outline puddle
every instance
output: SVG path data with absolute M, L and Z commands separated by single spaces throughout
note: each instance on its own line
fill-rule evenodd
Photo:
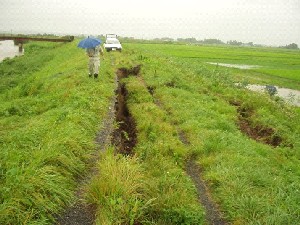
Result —
M 283 99 L 287 102 L 295 106 L 296 106 L 300 107 L 300 91 L 286 88 L 281 88 L 277 86 L 273 86 L 276 88 L 277 92 L 275 95 Z M 246 86 L 246 88 L 250 90 L 263 93 L 266 92 L 266 86 L 264 85 L 258 85 L 251 84 Z
M 9 40 L 5 41 L 0 41 L 0 62 L 4 60 L 6 58 L 13 58 L 14 56 L 18 56 L 23 55 L 23 53 L 19 53 L 19 47 L 14 45 L 14 42 Z
M 221 66 L 226 67 L 234 68 L 243 69 L 256 69 L 261 67 L 262 66 L 254 65 L 238 64 L 231 64 L 221 63 L 207 62 L 208 64 Z

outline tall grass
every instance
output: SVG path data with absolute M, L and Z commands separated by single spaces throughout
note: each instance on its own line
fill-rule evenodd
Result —
M 58 44 L 30 43 L 25 47 L 26 52 L 24 56 L 4 61 L 0 64 L 1 82 L 0 97 L 1 101 L 0 112 L 0 169 L 0 224 L 48 224 L 53 220 L 52 216 L 73 199 L 73 192 L 75 185 L 75 178 L 84 172 L 87 160 L 95 149 L 94 138 L 108 106 L 109 100 L 113 93 L 113 73 L 106 63 L 101 64 L 101 80 L 97 81 L 88 78 L 87 63 L 84 51 L 77 49 L 75 43 L 65 44 Z
M 87 77 L 87 60 L 82 50 L 76 48 L 75 43 L 63 44 L 42 44 L 30 43 L 24 57 L 7 60 L 0 64 L 0 101 L 0 224 L 49 224 L 53 222 L 52 216 L 73 200 L 76 178 L 84 173 L 90 155 L 96 149 L 94 138 L 107 111 L 114 87 L 114 73 L 117 67 L 130 67 L 137 64 L 142 64 L 141 76 L 123 79 L 128 92 L 128 109 L 135 119 L 138 139 L 133 158 L 115 154 L 110 150 L 103 154 L 98 163 L 99 173 L 87 187 L 86 200 L 97 208 L 97 224 L 206 224 L 204 208 L 199 204 L 195 187 L 184 169 L 186 159 L 192 155 L 196 157 L 213 198 L 228 221 L 234 224 L 297 224 L 300 219 L 299 196 L 300 127 L 298 123 L 300 111 L 266 95 L 259 95 L 234 86 L 236 75 L 230 70 L 201 63 L 218 52 L 225 52 L 229 49 L 205 48 L 187 46 L 147 45 L 127 44 L 122 54 L 114 53 L 107 55 L 102 63 L 99 81 Z M 271 127 L 284 141 L 276 148 L 252 140 L 239 130 L 238 122 L 239 114 L 237 107 L 251 111 L 250 121 L 252 126 Z M 255 52 L 236 48 L 230 57 L 245 62 L 251 52 L 253 57 L 280 56 L 279 63 L 298 61 L 298 55 L 290 61 L 286 57 L 294 56 L 294 52 L 271 51 Z M 180 132 L 184 132 L 188 145 L 180 139 Z M 271 61 L 265 59 L 263 65 L 272 65 Z M 153 89 L 152 96 L 146 87 Z M 211 54 L 206 50 L 215 50 Z
M 180 153 L 181 157 L 192 153 L 198 156 L 198 162 L 203 169 L 204 177 L 210 188 L 213 198 L 219 205 L 227 220 L 234 224 L 297 224 L 300 218 L 299 197 L 299 188 L 300 184 L 299 175 L 299 146 L 300 128 L 298 124 L 299 116 L 299 110 L 267 96 L 236 88 L 234 84 L 234 77 L 229 70 L 207 66 L 200 61 L 189 64 L 187 59 L 182 59 L 181 54 L 190 54 L 187 52 L 177 52 L 178 57 L 171 58 L 160 56 L 160 45 L 149 45 L 144 52 L 141 46 L 133 45 L 128 47 L 136 48 L 136 55 L 132 57 L 143 65 L 141 73 L 146 84 L 154 89 L 154 97 L 168 114 L 154 114 L 154 106 L 146 108 L 141 104 L 132 110 L 140 117 L 144 116 L 139 126 L 148 123 L 154 135 L 144 136 L 150 141 L 152 136 L 161 143 L 170 143 L 172 139 L 169 135 L 169 140 L 164 138 L 165 133 L 174 134 L 171 130 L 163 132 L 164 122 L 174 124 L 185 133 L 191 146 Z M 254 126 L 258 124 L 267 127 L 272 127 L 283 140 L 282 144 L 276 148 L 254 141 L 239 131 L 237 106 L 232 105 L 232 102 L 239 102 L 243 108 L 251 110 L 253 115 L 249 118 Z M 163 153 L 165 149 L 163 144 L 156 149 L 145 140 L 142 153 L 150 157 L 159 152 Z M 152 125 L 151 115 L 155 115 L 154 122 L 162 118 L 159 128 Z M 171 147 L 169 153 L 173 153 L 176 148 Z
M 127 89 L 128 94 L 127 99 L 129 110 L 135 120 L 137 127 L 138 142 L 136 147 L 132 150 L 135 154 L 133 158 L 118 155 L 113 157 L 110 153 L 105 154 L 99 163 L 99 176 L 89 185 L 87 198 L 88 202 L 95 204 L 98 212 L 97 221 L 98 224 L 195 224 L 204 224 L 204 210 L 199 204 L 194 186 L 189 178 L 187 177 L 183 168 L 185 158 L 187 153 L 185 147 L 179 140 L 176 128 L 169 122 L 167 113 L 159 108 L 154 102 L 142 80 L 138 77 L 133 77 L 123 80 Z M 119 67 L 125 66 L 129 67 L 133 65 L 133 62 L 124 60 Z M 129 57 L 122 52 L 122 55 L 118 55 L 119 62 L 123 61 L 123 57 L 128 59 Z
M 145 210 L 152 201 L 145 202 L 145 197 L 143 196 L 145 192 L 144 187 L 145 187 L 144 180 L 144 172 L 137 159 L 135 158 L 124 157 L 120 155 L 115 156 L 110 152 L 104 154 L 98 164 L 98 168 L 100 172 L 98 176 L 94 178 L 88 188 L 87 200 L 98 207 L 97 212 L 97 217 L 96 224 L 134 224 L 135 221 L 141 220 Z

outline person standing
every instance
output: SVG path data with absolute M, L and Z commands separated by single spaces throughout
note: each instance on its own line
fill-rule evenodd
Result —
M 91 48 L 87 48 L 87 50 L 86 51 L 89 58 L 89 77 L 95 76 L 94 77 L 94 78 L 98 78 L 100 63 L 100 54 L 103 55 L 103 50 L 101 46 L 99 45 L 95 46 L 97 47 Z

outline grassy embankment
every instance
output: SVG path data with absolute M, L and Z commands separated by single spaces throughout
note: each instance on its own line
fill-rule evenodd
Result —
M 120 82 L 125 83 L 128 91 L 127 102 L 130 111 L 135 119 L 138 143 L 133 150 L 133 156 L 132 157 L 119 154 L 115 155 L 115 150 L 111 149 L 102 156 L 98 164 L 100 173 L 93 180 L 87 189 L 87 201 L 97 206 L 97 224 L 204 224 L 204 209 L 199 205 L 195 189 L 191 181 L 186 175 L 184 171 L 184 159 L 187 154 L 187 150 L 179 139 L 176 128 L 168 118 L 168 113 L 155 104 L 152 97 L 148 92 L 141 77 L 130 76 L 129 78 L 125 78 Z M 117 63 L 117 67 L 121 68 L 125 66 L 129 68 L 136 64 L 134 52 L 127 51 L 124 53 L 115 55 Z
M 56 213 L 64 206 L 72 201 L 76 177 L 84 172 L 86 168 L 86 163 L 90 155 L 96 148 L 94 141 L 95 136 L 106 113 L 110 99 L 113 94 L 114 72 L 110 67 L 110 60 L 104 61 L 101 70 L 103 77 L 98 81 L 88 78 L 87 59 L 83 50 L 76 48 L 76 42 L 67 44 L 33 43 L 26 44 L 24 56 L 6 60 L 0 63 L 0 102 L 0 198 L 0 224 L 50 224 L 52 214 Z
M 299 110 L 267 96 L 236 88 L 234 84 L 236 76 L 226 69 L 207 66 L 200 60 L 187 66 L 186 58 L 182 58 L 180 53 L 186 54 L 185 47 L 181 46 L 181 52 L 176 56 L 170 53 L 171 58 L 161 54 L 161 45 L 148 45 L 128 44 L 118 59 L 120 65 L 129 67 L 135 64 L 142 64 L 141 77 L 130 77 L 123 80 L 127 87 L 129 109 L 137 122 L 138 143 L 134 150 L 137 155 L 133 158 L 120 156 L 116 157 L 109 153 L 100 160 L 100 174 L 92 183 L 89 189 L 88 200 L 98 206 L 98 223 L 117 224 L 121 222 L 139 221 L 145 224 L 199 224 L 204 223 L 201 215 L 203 210 L 196 205 L 194 189 L 184 170 L 186 158 L 193 156 L 202 169 L 202 174 L 210 189 L 212 197 L 218 204 L 226 220 L 233 224 L 297 224 L 300 219 L 300 181 L 299 124 L 300 114 Z M 240 131 L 240 127 L 256 134 L 257 142 Z M 184 145 L 180 139 L 181 131 L 188 144 Z M 118 168 L 118 172 L 113 173 L 112 168 Z M 148 92 L 147 87 L 151 90 L 153 96 Z M 109 189 L 106 184 L 113 184 Z M 171 49 L 173 45 L 164 47 Z M 294 60 L 292 51 L 290 56 Z M 121 217 L 114 217 L 117 213 Z M 267 145 L 266 142 L 276 146 Z
M 94 178 L 88 187 L 87 200 L 97 206 L 97 224 L 132 224 L 139 222 L 146 224 L 204 224 L 204 209 L 197 203 L 196 191 L 184 170 L 186 158 L 193 156 L 202 167 L 204 177 L 209 185 L 213 199 L 218 203 L 226 219 L 235 224 L 297 224 L 299 216 L 299 125 L 293 121 L 299 121 L 299 111 L 280 102 L 276 102 L 267 96 L 262 96 L 234 87 L 233 82 L 234 76 L 227 70 L 204 65 L 200 61 L 187 66 L 188 61 L 181 57 L 164 57 L 153 44 L 146 53 L 143 45 L 128 45 L 122 54 L 115 54 L 117 67 L 130 67 L 136 64 L 142 64 L 141 77 L 130 77 L 123 80 L 128 90 L 128 107 L 135 119 L 138 139 L 134 157 L 115 155 L 112 150 L 105 152 L 99 161 L 100 174 Z M 99 82 L 86 78 L 86 59 L 82 51 L 77 49 L 74 44 L 60 45 L 40 45 L 32 44 L 24 57 L 4 62 L 0 67 L 3 81 L 1 88 L 1 141 L 1 187 L 1 224 L 46 224 L 49 220 L 49 215 L 71 200 L 74 186 L 74 175 L 82 172 L 89 153 L 95 149 L 94 138 L 100 123 L 105 114 L 109 99 L 113 92 L 113 69 L 106 60 L 102 69 L 107 76 Z M 268 128 L 272 130 L 271 136 L 260 139 L 281 139 L 281 144 L 275 148 L 252 140 L 240 132 L 237 123 L 243 114 L 250 127 Z M 182 143 L 181 132 L 186 139 L 186 143 Z M 153 96 L 148 92 L 147 87 L 152 91 Z

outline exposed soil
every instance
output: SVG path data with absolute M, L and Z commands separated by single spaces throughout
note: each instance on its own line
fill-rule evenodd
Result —
M 151 96 L 153 96 L 154 95 L 155 87 L 151 86 L 147 86 L 147 89 Z
M 254 124 L 252 120 L 255 114 L 253 109 L 249 108 L 243 107 L 241 103 L 237 101 L 230 101 L 230 104 L 236 106 L 237 108 L 238 116 L 238 120 L 237 124 L 238 124 L 240 130 L 245 134 L 251 138 L 255 140 L 269 145 L 275 147 L 279 146 L 283 142 L 283 138 L 276 134 L 274 128 L 265 126 L 258 124 Z
M 78 200 L 74 205 L 66 209 L 66 211 L 57 219 L 57 223 L 55 224 L 62 225 L 93 225 L 95 220 L 95 208 L 92 206 L 85 205 L 81 200 Z
M 118 128 L 114 130 L 113 137 L 114 135 L 113 144 L 116 146 L 117 152 L 126 155 L 134 155 L 132 150 L 135 146 L 137 142 L 136 128 L 136 124 L 128 109 L 127 104 L 127 95 L 128 93 L 125 84 L 120 82 L 122 78 L 126 78 L 130 75 L 138 76 L 140 69 L 140 65 L 134 67 L 129 69 L 123 68 L 118 69 L 117 73 L 118 77 L 118 87 L 116 92 L 117 100 L 115 106 L 115 114 L 116 120 L 118 124 Z
M 186 132 L 184 132 L 181 130 L 179 130 L 178 133 L 180 141 L 185 145 L 190 145 L 190 142 L 187 137 L 185 133 Z
M 119 80 L 122 80 L 120 79 L 125 78 L 129 76 L 129 75 L 138 76 L 140 74 L 141 66 L 142 65 L 137 65 L 131 68 L 124 68 L 126 67 L 120 68 L 118 69 L 117 73 Z
M 165 86 L 173 88 L 176 86 L 174 81 L 170 81 L 170 82 L 165 83 Z
M 124 84 L 120 84 L 118 90 L 118 94 L 117 98 L 118 100 L 116 106 L 116 120 L 118 124 L 118 128 L 114 131 L 114 138 L 113 143 L 116 147 L 119 154 L 120 153 L 126 155 L 131 155 L 133 154 L 132 150 L 135 146 L 137 142 L 136 129 L 135 121 L 129 112 L 127 107 L 126 100 L 127 92 L 126 88 Z

